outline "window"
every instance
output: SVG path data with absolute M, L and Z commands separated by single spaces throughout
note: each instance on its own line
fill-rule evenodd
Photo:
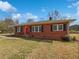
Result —
M 17 27 L 17 32 L 21 32 L 21 27 Z
M 32 32 L 41 32 L 42 30 L 42 26 L 32 26 L 31 29 Z
M 35 32 L 38 32 L 39 30 L 39 26 L 35 26 L 34 30 L 35 28 Z
M 32 31 L 30 32 L 34 32 L 34 26 L 31 26 L 30 30 Z
M 59 31 L 63 31 L 63 24 L 60 24 L 59 27 Z
M 53 25 L 52 28 L 53 31 L 57 31 L 57 25 Z
M 54 24 L 56 25 L 52 25 L 52 30 L 55 31 L 63 31 L 63 24 Z

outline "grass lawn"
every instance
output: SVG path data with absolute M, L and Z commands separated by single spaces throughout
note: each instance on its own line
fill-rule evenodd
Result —
M 0 39 L 0 59 L 79 59 L 79 46 L 78 42 L 65 42 L 57 41 L 45 40 L 33 39 L 29 40 L 31 39 L 25 39 L 27 40 L 23 39 L 19 38 L 21 39 Z

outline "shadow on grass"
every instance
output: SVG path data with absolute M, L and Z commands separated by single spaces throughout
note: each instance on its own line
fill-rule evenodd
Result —
M 52 43 L 54 41 L 51 39 L 45 39 L 41 38 L 41 39 L 29 37 L 20 36 L 12 35 L 5 35 L 3 36 L 10 37 L 21 38 L 21 39 L 34 41 L 41 42 L 45 42 Z

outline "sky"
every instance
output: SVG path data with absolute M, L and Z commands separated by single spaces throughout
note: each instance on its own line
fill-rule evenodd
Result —
M 72 24 L 79 24 L 79 0 L 0 0 L 0 20 L 4 18 L 5 17 L 12 17 L 14 20 L 19 19 L 19 22 L 22 23 L 27 21 L 27 19 L 32 18 L 30 19 L 34 19 L 34 21 L 39 21 L 48 19 L 48 13 L 52 11 L 57 10 L 59 11 L 62 17 L 64 17 L 64 16 L 68 18 L 72 18 L 77 20 Z

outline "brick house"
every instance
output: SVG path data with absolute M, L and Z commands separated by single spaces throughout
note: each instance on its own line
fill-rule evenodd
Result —
M 57 39 L 58 41 L 61 37 L 65 37 L 64 36 L 69 34 L 69 24 L 74 21 L 74 19 L 71 19 L 67 20 L 55 20 L 45 21 L 37 22 L 27 23 L 23 25 L 16 25 L 15 28 L 15 35 L 17 35 L 29 37 L 38 38 L 51 39 Z

